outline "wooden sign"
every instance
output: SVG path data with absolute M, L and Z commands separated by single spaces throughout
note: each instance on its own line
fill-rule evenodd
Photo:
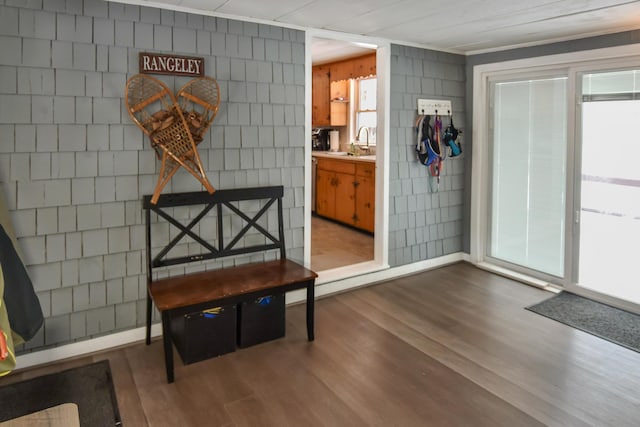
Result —
M 200 57 L 192 57 L 173 55 L 140 52 L 139 55 L 139 72 L 145 74 L 159 74 L 204 77 L 204 58 Z

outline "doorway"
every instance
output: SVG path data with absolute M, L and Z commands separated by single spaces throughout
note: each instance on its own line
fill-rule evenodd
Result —
M 383 202 L 385 191 L 383 170 L 385 161 L 384 144 L 388 111 L 385 100 L 388 87 L 388 75 L 386 79 L 378 79 L 376 99 L 381 107 L 372 132 L 362 132 L 370 143 L 369 134 L 376 135 L 377 146 L 374 152 L 368 154 L 371 178 L 376 179 L 370 190 L 375 212 L 368 230 L 364 231 L 358 225 L 363 218 L 354 213 L 355 224 L 344 224 L 337 218 L 318 215 L 317 210 L 308 209 L 305 257 L 313 270 L 320 273 L 320 278 L 343 278 L 380 268 L 387 261 L 382 250 L 386 245 L 383 220 L 386 209 Z M 332 161 L 363 160 L 349 155 L 350 144 L 354 140 L 358 121 L 356 101 L 359 85 L 354 83 L 354 77 L 335 81 L 346 81 L 346 95 L 341 95 L 331 107 L 347 108 L 346 121 L 319 125 L 325 129 L 338 130 L 339 138 L 339 152 L 334 156 L 311 148 L 317 146 L 309 141 L 308 150 L 310 176 L 308 194 L 309 206 L 316 206 L 316 200 L 325 182 L 316 182 L 319 177 L 318 159 L 329 156 Z M 312 90 L 318 66 L 322 66 L 347 62 L 352 58 L 373 57 L 373 66 L 388 63 L 388 58 L 381 61 L 380 52 L 385 52 L 382 56 L 389 55 L 387 46 L 379 46 L 352 40 L 338 40 L 324 34 L 317 36 L 308 34 L 308 64 L 307 80 Z M 311 134 L 319 127 L 316 122 L 316 110 L 309 90 L 307 95 L 310 102 L 307 115 L 309 125 L 307 139 L 311 142 Z M 357 199 L 348 201 L 335 200 L 335 204 L 348 203 L 357 203 Z M 357 190 L 363 194 L 364 185 Z M 339 73 L 345 73 L 344 69 L 340 69 Z M 326 101 L 331 104 L 330 98 Z

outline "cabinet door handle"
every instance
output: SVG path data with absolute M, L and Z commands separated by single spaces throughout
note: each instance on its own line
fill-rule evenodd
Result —
M 358 181 L 354 181 L 353 183 L 354 187 L 355 187 L 357 188 L 360 184 Z

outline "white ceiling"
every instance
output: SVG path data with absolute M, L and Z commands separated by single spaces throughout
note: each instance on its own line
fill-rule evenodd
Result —
M 457 53 L 474 53 L 559 40 L 563 40 L 640 28 L 640 0 L 419 0 L 152 0 L 117 1 L 227 16 L 302 28 L 314 28 L 360 35 L 417 45 Z

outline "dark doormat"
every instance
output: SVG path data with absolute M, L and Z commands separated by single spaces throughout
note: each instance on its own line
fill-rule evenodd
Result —
M 607 340 L 640 353 L 640 315 L 636 314 L 567 292 L 562 292 L 546 300 L 526 308 L 531 311 Z
M 106 359 L 92 364 L 47 375 L 0 387 L 0 422 L 5 421 L 66 403 L 75 403 L 78 407 L 78 412 L 81 426 L 112 426 L 120 426 L 121 422 L 109 364 Z

